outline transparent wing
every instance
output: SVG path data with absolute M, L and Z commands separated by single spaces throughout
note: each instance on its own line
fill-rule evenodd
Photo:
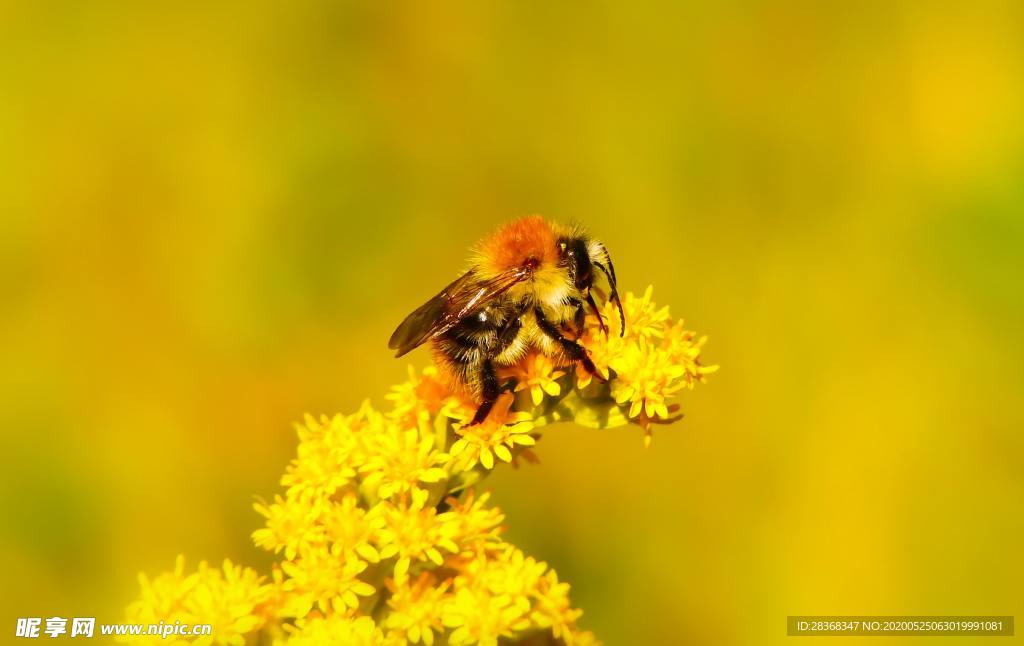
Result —
M 525 268 L 513 268 L 489 280 L 482 281 L 470 270 L 455 280 L 435 296 L 407 316 L 392 334 L 388 344 L 390 349 L 396 350 L 396 357 L 400 357 L 430 339 L 442 334 L 466 317 L 477 312 L 490 302 L 527 277 L 530 271 Z

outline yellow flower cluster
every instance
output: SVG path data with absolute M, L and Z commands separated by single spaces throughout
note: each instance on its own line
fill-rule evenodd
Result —
M 143 624 L 173 623 L 179 621 L 183 624 L 211 624 L 213 634 L 192 642 L 183 638 L 165 639 L 159 636 L 152 636 L 148 642 L 174 645 L 215 643 L 239 646 L 246 643 L 246 636 L 260 630 L 276 612 L 277 595 L 274 584 L 268 584 L 253 570 L 234 565 L 226 559 L 221 569 L 211 567 L 205 562 L 200 563 L 196 572 L 184 574 L 185 557 L 179 556 L 172 571 L 160 575 L 151 580 L 144 574 L 139 575 L 141 591 L 140 598 L 127 607 L 127 622 Z
M 538 354 L 530 354 L 502 377 L 515 379 L 515 391 L 502 396 L 484 423 L 466 427 L 477 405 L 446 387 L 433 367 L 414 372 L 387 396 L 391 410 L 379 411 L 367 402 L 353 415 L 309 416 L 298 427 L 299 449 L 280 480 L 285 493 L 255 506 L 266 525 L 252 534 L 255 544 L 282 556 L 268 580 L 228 562 L 219 570 L 200 563 L 197 573 L 185 574 L 181 558 L 173 571 L 151 579 L 141 575 L 142 595 L 128 609 L 128 621 L 139 623 L 175 622 L 213 624 L 213 635 L 182 643 L 238 645 L 272 643 L 279 646 L 314 644 L 465 644 L 530 643 L 595 644 L 594 636 L 576 626 L 582 612 L 570 605 L 569 588 L 546 563 L 531 558 L 501 538 L 504 515 L 473 487 L 498 463 L 530 459 L 541 426 L 566 419 L 599 429 L 637 422 L 649 443 L 651 424 L 671 422 L 678 406 L 667 401 L 717 368 L 700 365 L 703 341 L 652 303 L 649 288 L 641 298 L 628 293 L 622 300 L 627 330 L 621 337 L 617 310 L 606 304 L 602 313 L 610 328 L 606 335 L 593 315 L 580 338 L 607 382 Z

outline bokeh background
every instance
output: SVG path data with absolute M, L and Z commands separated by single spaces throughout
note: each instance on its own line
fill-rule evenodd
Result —
M 649 3 L 288 3 L 0 3 L 0 351 L 2 630 L 10 637 L 16 616 L 83 615 L 114 622 L 136 591 L 136 572 L 169 569 L 176 555 L 268 566 L 271 558 L 251 545 L 254 495 L 270 496 L 295 444 L 291 423 L 305 412 L 352 411 L 367 397 L 377 401 L 407 370 L 385 347 L 394 324 L 459 271 L 468 245 L 502 221 L 530 212 L 583 223 L 612 250 L 625 289 L 655 285 L 655 297 L 710 338 L 705 357 L 723 369 L 681 401 L 688 416 L 643 449 L 639 430 L 551 429 L 540 445 L 541 466 L 497 472 L 489 481 L 508 516 L 509 537 L 569 579 L 588 626 L 611 644 L 781 644 L 788 614 L 1024 614 L 1022 375 L 1024 315 L 1024 6 L 1019 2 L 748 2 Z

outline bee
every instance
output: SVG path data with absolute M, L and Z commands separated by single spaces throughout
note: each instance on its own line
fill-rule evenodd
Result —
M 499 382 L 498 368 L 513 365 L 533 348 L 562 364 L 579 363 L 598 380 L 605 381 L 578 340 L 583 330 L 587 305 L 596 316 L 605 335 L 609 331 L 592 294 L 599 270 L 608 284 L 608 299 L 617 307 L 620 320 L 620 336 L 625 330 L 625 318 L 617 290 L 615 271 L 607 248 L 576 227 L 565 227 L 532 215 L 506 224 L 473 247 L 469 269 L 403 320 L 390 337 L 389 346 L 400 357 L 429 340 L 436 363 L 452 385 L 480 402 L 469 426 L 483 422 L 504 388 Z

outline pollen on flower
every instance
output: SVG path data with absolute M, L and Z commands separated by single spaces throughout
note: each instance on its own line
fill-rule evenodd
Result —
M 670 316 L 668 308 L 655 305 L 650 287 L 640 297 L 627 293 L 621 298 L 627 328 L 622 336 L 616 308 L 608 302 L 599 310 L 608 327 L 607 335 L 592 312 L 578 338 L 604 380 L 531 349 L 517 364 L 501 369 L 500 380 L 513 382 L 482 423 L 469 426 L 479 404 L 466 393 L 452 390 L 434 367 L 409 371 L 408 379 L 386 395 L 391 410 L 381 411 L 367 401 L 353 415 L 307 416 L 296 427 L 299 447 L 280 480 L 283 492 L 253 506 L 265 524 L 251 535 L 255 544 L 280 556 L 267 581 L 253 570 L 225 562 L 220 569 L 201 563 L 196 572 L 186 573 L 181 556 L 172 571 L 151 578 L 140 574 L 140 596 L 126 611 L 130 622 L 143 623 L 173 622 L 213 624 L 213 638 L 175 643 L 203 646 L 272 643 L 276 646 L 347 645 L 550 643 L 585 646 L 598 643 L 593 634 L 578 627 L 583 612 L 571 604 L 568 586 L 547 563 L 525 554 L 503 539 L 505 516 L 477 486 L 500 462 L 517 464 L 518 458 L 535 459 L 532 451 L 544 426 L 562 421 L 599 429 L 639 424 L 649 444 L 652 426 L 677 420 L 681 395 L 718 368 L 704 365 L 701 356 L 706 340 Z
M 409 377 L 407 381 L 392 387 L 391 392 L 384 397 L 393 403 L 393 408 L 388 415 L 403 428 L 415 426 L 424 415 L 429 418 L 437 414 L 451 393 L 450 389 L 439 377 L 436 366 L 428 366 L 418 375 L 414 367 L 409 366 L 408 371 Z

